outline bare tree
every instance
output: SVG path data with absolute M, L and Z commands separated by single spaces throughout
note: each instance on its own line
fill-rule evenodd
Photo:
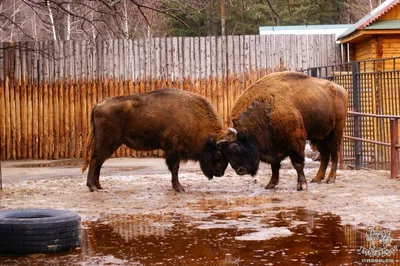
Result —
M 0 41 L 44 40 L 48 39 L 59 40 L 81 39 L 112 38 L 148 37 L 158 35 L 166 35 L 168 23 L 166 17 L 172 17 L 180 21 L 179 14 L 185 14 L 189 15 L 197 13 L 213 0 L 203 0 L 199 1 L 191 0 L 173 0 L 169 1 L 159 0 L 56 0 L 1 0 L 0 5 Z

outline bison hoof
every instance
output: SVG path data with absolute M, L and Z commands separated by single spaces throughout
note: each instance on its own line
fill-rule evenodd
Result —
M 91 193 L 92 192 L 98 191 L 96 190 L 98 189 L 94 186 L 88 186 L 88 187 Z
M 313 178 L 311 181 L 311 183 L 321 183 L 321 179 Z
M 307 190 L 307 183 L 305 182 L 299 182 L 297 185 L 297 191 Z
M 180 183 L 176 184 L 173 184 L 173 188 L 176 192 L 180 193 L 184 193 L 185 191 L 181 185 Z
M 270 183 L 266 185 L 268 186 L 265 187 L 265 189 L 271 189 L 275 188 L 277 184 Z
M 334 183 L 335 181 L 335 179 L 333 178 L 328 178 L 326 181 L 327 184 Z

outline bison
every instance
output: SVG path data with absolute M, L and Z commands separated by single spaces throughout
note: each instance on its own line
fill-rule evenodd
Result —
M 321 155 L 321 162 L 318 172 L 311 182 L 320 182 L 324 177 L 330 158 L 332 163 L 330 172 L 327 179 L 327 183 L 335 182 L 338 159 L 338 151 L 340 147 L 347 113 L 348 96 L 344 88 L 332 82 L 323 79 L 313 78 L 301 73 L 288 71 L 270 74 L 252 84 L 238 99 L 231 111 L 231 121 L 233 126 L 228 141 L 224 146 L 224 155 L 228 160 L 234 170 L 240 175 L 248 174 L 256 175 L 260 161 L 271 164 L 272 176 L 266 189 L 274 188 L 279 183 L 279 170 L 283 159 L 289 156 L 298 176 L 297 190 L 307 189 L 307 182 L 303 171 L 304 165 L 306 140 L 310 140 L 318 149 Z
M 172 175 L 172 188 L 178 192 L 185 192 L 178 179 L 178 171 L 181 160 L 190 160 L 199 161 L 201 169 L 205 176 L 211 179 L 215 176 L 223 176 L 228 163 L 221 151 L 224 133 L 222 131 L 222 122 L 214 109 L 206 99 L 196 94 L 175 89 L 161 89 L 155 91 L 129 96 L 119 96 L 105 99 L 93 107 L 91 114 L 91 129 L 88 136 L 85 163 L 82 168 L 82 173 L 89 167 L 87 178 L 87 186 L 91 192 L 102 188 L 99 180 L 101 165 L 122 144 L 136 150 L 147 150 L 162 149 L 165 154 L 166 163 Z

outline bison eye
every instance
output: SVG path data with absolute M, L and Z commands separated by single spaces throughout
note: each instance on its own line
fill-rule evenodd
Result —
M 230 150 L 235 153 L 238 153 L 240 150 L 240 148 L 238 144 L 234 143 L 230 146 Z
M 215 159 L 220 159 L 221 157 L 221 153 L 220 152 L 216 152 L 215 155 Z

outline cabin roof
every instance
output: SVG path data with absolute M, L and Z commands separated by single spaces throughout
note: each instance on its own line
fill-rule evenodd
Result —
M 352 34 L 358 30 L 383 29 L 400 29 L 400 27 L 398 23 L 394 21 L 376 21 L 381 17 L 388 12 L 395 6 L 400 3 L 400 0 L 387 0 L 367 14 L 347 30 L 340 35 L 339 34 L 338 40 L 342 39 Z

